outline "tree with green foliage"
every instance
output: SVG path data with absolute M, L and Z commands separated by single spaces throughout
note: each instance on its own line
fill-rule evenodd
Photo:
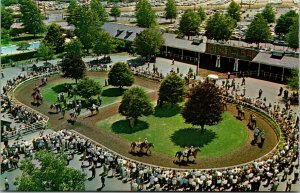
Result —
M 201 22 L 205 20 L 206 18 L 206 14 L 204 9 L 200 6 L 199 7 L 197 10 L 197 13 L 201 20 Z
M 17 50 L 19 50 L 23 51 L 28 50 L 29 46 L 30 46 L 28 42 L 24 41 L 22 42 L 17 43 Z
M 230 17 L 228 16 L 223 15 L 219 13 L 215 13 L 214 15 L 210 17 L 207 21 L 205 34 L 208 39 L 213 39 L 218 41 L 223 40 L 227 41 L 230 37 L 234 28 L 236 25 L 236 21 Z
M 68 55 L 73 55 L 81 57 L 83 55 L 82 48 L 83 50 L 83 46 L 81 42 L 79 42 L 81 41 L 77 39 L 73 39 L 65 45 L 64 50 L 67 54 Z
M 289 31 L 287 35 L 286 34 L 286 39 L 288 43 L 289 47 L 290 47 L 295 50 L 299 48 L 299 19 L 300 18 L 296 17 L 294 19 L 294 24 L 289 27 Z
M 166 19 L 170 19 L 172 23 L 173 18 L 174 19 L 176 19 L 177 13 L 177 7 L 175 1 L 176 0 L 168 0 L 166 4 L 165 11 L 166 11 L 165 15 Z
M 299 69 L 295 68 L 293 70 L 292 68 L 292 73 L 291 77 L 287 79 L 288 87 L 294 90 L 297 90 L 298 92 L 299 88 Z
M 1 28 L 3 28 L 7 30 L 9 30 L 14 21 L 13 12 L 14 11 L 10 8 L 8 8 L 4 6 L 2 6 L 1 9 Z
M 120 89 L 125 86 L 131 86 L 134 82 L 133 72 L 130 70 L 128 64 L 127 64 L 123 62 L 116 62 L 118 63 L 114 64 L 108 74 L 108 83 L 113 86 L 117 86 L 121 88 Z
M 252 43 L 256 43 L 258 47 L 261 42 L 266 42 L 270 41 L 271 37 L 271 35 L 270 28 L 269 28 L 267 20 L 261 15 L 263 14 L 256 14 L 255 18 L 254 19 L 248 27 L 247 32 L 246 30 L 245 38 L 246 42 Z
M 188 100 L 185 103 L 181 113 L 186 123 L 199 126 L 201 127 L 201 132 L 203 132 L 205 125 L 214 125 L 218 123 L 222 120 L 222 114 L 223 110 L 221 101 L 222 101 L 221 93 L 219 89 L 212 83 L 205 82 L 196 85 L 195 87 L 191 88 L 187 95 Z
M 272 6 L 269 4 L 267 4 L 262 13 L 263 18 L 267 20 L 268 23 L 272 23 L 275 22 L 275 11 L 274 11 Z
M 67 22 L 70 24 L 74 24 L 75 22 L 75 12 L 78 5 L 77 4 L 76 0 L 70 0 L 69 5 L 67 9 L 67 13 L 70 15 L 67 17 Z
M 186 37 L 187 35 L 189 40 L 190 36 L 195 35 L 199 33 L 199 29 L 201 21 L 200 18 L 196 12 L 195 12 L 191 9 L 187 9 L 182 16 L 181 20 L 180 21 L 179 27 L 179 31 L 185 35 Z
M 99 83 L 91 79 L 85 78 L 81 80 L 80 80 L 77 85 L 76 88 L 76 92 L 77 94 L 85 99 L 89 99 L 93 96 L 99 95 L 101 93 L 102 87 Z
M 96 13 L 98 17 L 99 20 L 102 24 L 108 20 L 108 15 L 105 9 L 102 5 L 100 0 L 91 0 L 90 4 L 91 10 L 92 11 Z
M 63 52 L 64 48 L 65 37 L 63 35 L 62 30 L 60 25 L 53 23 L 48 27 L 48 31 L 43 41 L 49 43 L 47 44 L 51 44 L 55 49 L 56 53 L 60 53 Z
M 67 54 L 62 61 L 60 65 L 62 73 L 63 73 L 63 77 L 74 79 L 75 79 L 76 85 L 78 80 L 84 78 L 86 73 L 86 66 L 84 62 L 80 56 L 72 54 Z
M 64 153 L 57 157 L 53 152 L 49 152 L 45 150 L 42 150 L 35 153 L 35 158 L 38 162 L 39 167 L 29 159 L 22 159 L 20 168 L 22 172 L 21 176 L 17 177 L 14 183 L 16 186 L 17 191 L 34 191 L 38 192 L 47 191 L 85 191 L 85 185 L 86 175 L 79 170 L 66 166 L 67 161 L 67 157 Z
M 7 30 L 3 28 L 1 28 L 1 44 L 2 46 L 5 45 L 9 44 L 10 40 L 11 42 L 9 35 L 9 30 Z
M 152 57 L 161 51 L 160 50 L 161 46 L 164 44 L 164 40 L 162 34 L 158 28 L 154 27 L 149 27 L 151 28 L 146 29 L 137 35 L 134 40 L 134 44 L 136 48 L 136 52 L 147 59 L 148 61 Z
M 136 15 L 137 25 L 141 27 L 148 28 L 151 26 L 156 24 L 156 17 L 155 12 L 156 11 L 152 10 L 151 5 L 147 0 L 138 0 L 136 7 Z
M 21 19 L 22 22 L 25 30 L 27 32 L 34 35 L 35 38 L 37 34 L 45 32 L 46 28 L 44 23 L 43 22 L 43 17 L 38 7 L 34 1 L 32 0 L 21 0 L 20 3 Z
M 160 85 L 159 92 L 159 99 L 161 104 L 165 103 L 163 102 L 175 104 L 183 101 L 184 100 L 185 92 L 185 82 L 182 78 L 175 74 L 171 74 L 164 78 Z
M 110 16 L 114 17 L 115 19 L 115 21 L 117 21 L 117 17 L 120 17 L 121 16 L 121 12 L 120 8 L 116 5 L 115 5 L 111 8 L 110 12 Z
M 94 53 L 98 56 L 102 54 L 110 54 L 114 49 L 113 39 L 108 32 L 101 31 L 96 34 L 95 35 L 95 39 L 94 43 L 93 48 L 92 47 Z
M 154 111 L 153 105 L 143 89 L 138 87 L 133 87 L 125 91 L 125 92 L 120 105 L 119 108 L 119 113 L 124 116 L 126 116 L 126 118 L 130 120 L 130 123 L 131 127 L 134 127 L 136 120 L 141 116 L 147 116 L 153 113 Z
M 47 61 L 53 59 L 54 55 L 54 46 L 53 48 L 52 44 L 48 44 L 47 42 L 43 42 L 42 44 L 41 42 L 39 49 L 37 51 L 36 55 L 39 59 L 44 60 L 47 64 Z
M 76 10 L 74 15 L 75 21 L 73 21 L 75 28 L 74 33 L 78 38 L 81 42 L 88 53 L 90 48 L 92 48 L 94 40 L 95 40 L 95 34 L 102 30 L 101 27 L 103 23 L 99 20 L 98 16 L 95 12 L 90 10 L 89 7 L 84 5 L 85 6 L 77 6 Z
M 299 17 L 297 13 L 293 10 L 290 10 L 290 11 L 284 14 L 283 14 L 278 18 L 277 23 L 275 27 L 275 33 L 280 34 L 287 34 L 289 31 L 290 26 L 292 26 L 294 22 L 296 17 Z
M 238 22 L 241 20 L 241 12 L 239 4 L 234 1 L 232 1 L 229 5 L 228 9 L 227 7 L 227 12 L 228 16 L 229 16 L 234 19 Z

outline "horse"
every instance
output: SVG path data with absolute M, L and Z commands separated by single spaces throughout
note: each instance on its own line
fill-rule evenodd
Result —
M 192 156 L 194 157 L 194 161 L 195 160 L 198 153 L 199 152 L 201 152 L 200 148 L 196 148 L 192 153 L 190 149 L 189 148 L 187 155 L 188 156 L 183 155 L 182 151 L 177 151 L 175 155 L 175 159 L 177 156 L 179 163 L 180 161 L 180 159 L 182 155 L 184 159 L 185 156 L 188 163 L 189 161 L 189 157 Z
M 97 114 L 99 111 L 99 107 L 97 106 L 94 107 L 89 107 L 86 109 L 90 110 L 90 111 L 92 115 L 95 110 Z
M 139 153 L 144 153 L 148 154 L 148 152 L 149 150 L 151 155 L 151 151 L 150 148 L 153 147 L 154 149 L 154 144 L 152 143 L 148 143 L 142 142 L 139 147 L 140 148 Z M 137 148 L 137 142 L 132 142 L 130 146 L 130 152 L 136 152 L 135 149 L 136 146 Z M 143 149 L 147 150 L 143 152 Z
M 43 99 L 39 90 L 38 89 L 34 89 L 34 93 L 33 91 L 32 96 L 34 101 L 32 102 L 36 103 L 41 104 L 43 103 Z

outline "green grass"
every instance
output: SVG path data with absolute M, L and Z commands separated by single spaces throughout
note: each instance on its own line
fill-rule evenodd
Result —
M 57 94 L 61 92 L 64 92 L 67 100 L 72 100 L 75 98 L 68 98 L 65 89 L 64 85 L 67 84 L 71 84 L 74 88 L 76 85 L 74 80 L 70 79 L 64 79 L 61 81 L 57 82 L 49 83 L 44 87 L 42 89 L 42 93 L 44 100 L 50 103 L 54 103 L 57 102 Z M 108 86 L 109 87 L 104 87 L 102 88 L 102 92 L 101 94 L 103 99 L 102 102 L 102 106 L 110 104 L 115 102 L 121 100 L 123 94 L 126 89 L 124 89 L 120 90 L 120 89 L 116 87 Z M 105 77 L 89 76 L 88 78 L 92 79 L 99 83 L 103 86 L 105 82 Z M 76 95 L 76 99 L 80 99 L 78 100 L 84 99 L 81 97 Z M 97 99 L 97 95 L 91 98 L 93 99 Z M 147 91 L 146 92 L 150 90 L 145 88 L 143 88 Z
M 147 117 L 140 117 L 134 128 L 130 128 L 129 123 L 122 115 L 116 115 L 101 121 L 96 124 L 99 129 L 104 129 L 117 134 L 129 141 L 136 141 L 139 137 L 142 139 L 147 137 L 150 142 L 154 143 L 155 151 L 173 156 L 175 155 L 176 151 L 182 150 L 185 145 L 188 146 L 201 147 L 201 152 L 200 157 L 215 157 L 225 155 L 239 148 L 243 144 L 247 137 L 247 129 L 242 123 L 233 116 L 226 112 L 222 114 L 223 119 L 220 123 L 214 126 L 205 126 L 205 133 L 200 133 L 200 128 L 184 123 L 184 120 L 180 114 L 180 106 L 171 107 L 169 106 L 165 106 L 161 109 L 156 107 L 154 114 Z

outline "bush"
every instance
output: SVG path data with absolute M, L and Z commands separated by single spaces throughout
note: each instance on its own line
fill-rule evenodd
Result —
M 24 28 L 11 28 L 10 32 L 9 33 L 11 37 L 14 37 L 19 35 L 20 34 L 24 33 L 25 32 Z
M 18 61 L 25 60 L 29 59 L 34 58 L 37 51 L 30 51 L 28 52 L 27 52 L 15 54 L 3 56 L 1 58 L 1 62 L 2 64 L 7 63 L 9 63 L 10 60 L 15 61 L 13 62 Z

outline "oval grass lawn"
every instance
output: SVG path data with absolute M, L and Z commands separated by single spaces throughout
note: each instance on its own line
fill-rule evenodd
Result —
M 130 128 L 129 123 L 122 115 L 116 115 L 96 123 L 96 124 L 99 129 L 104 129 L 114 133 L 129 141 L 135 141 L 140 137 L 141 139 L 148 138 L 148 141 L 154 143 L 154 151 L 169 155 L 174 156 L 177 151 L 181 151 L 184 146 L 189 146 L 200 147 L 201 149 L 200 157 L 217 157 L 225 155 L 238 149 L 243 144 L 247 137 L 247 128 L 243 125 L 241 121 L 237 120 L 234 116 L 227 112 L 222 115 L 223 119 L 219 124 L 212 126 L 205 126 L 204 134 L 200 132 L 200 128 L 184 123 L 184 120 L 180 114 L 180 106 L 165 106 L 162 108 L 156 108 L 154 114 L 147 117 L 140 117 L 134 128 Z

